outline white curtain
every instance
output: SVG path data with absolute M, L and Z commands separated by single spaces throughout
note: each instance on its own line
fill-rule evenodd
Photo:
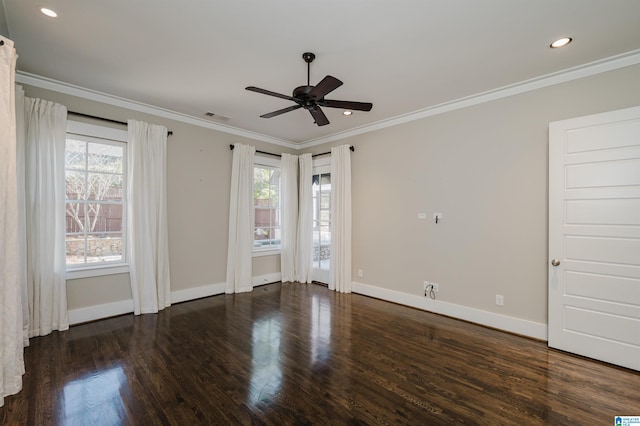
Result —
M 168 239 L 166 162 L 167 150 L 167 129 L 163 126 L 156 125 L 129 119 L 128 126 L 127 160 L 128 164 L 128 211 L 127 216 L 130 274 L 130 278 L 134 304 L 134 314 L 155 313 L 171 305 Z
M 67 109 L 62 105 L 40 99 L 24 97 L 24 114 L 17 114 L 18 135 L 24 134 L 24 139 L 18 138 L 18 151 L 24 150 L 24 177 L 26 228 L 26 249 L 27 285 L 29 316 L 29 337 L 47 335 L 53 330 L 66 330 L 69 326 L 68 321 L 66 287 L 65 222 L 65 149 L 67 118 Z
M 255 147 L 237 143 L 234 145 L 231 184 L 229 220 L 229 235 L 227 257 L 226 294 L 252 291 L 253 287 L 252 276 L 252 255 L 254 222 L 253 177 Z
M 294 155 L 283 153 L 281 159 L 280 207 L 281 211 L 281 278 L 282 282 L 293 282 L 297 280 L 296 267 L 296 256 L 298 224 L 298 157 Z
M 296 253 L 296 270 L 297 280 L 302 283 L 312 283 L 311 277 L 313 249 L 313 208 L 312 179 L 313 175 L 312 154 L 304 154 L 299 157 L 299 190 L 298 209 L 298 237 Z
M 329 289 L 344 293 L 351 293 L 351 230 L 352 226 L 351 207 L 351 166 L 349 144 L 331 148 L 331 268 Z
M 0 48 L 0 206 L 0 278 L 0 371 L 0 407 L 4 406 L 4 397 L 19 392 L 22 388 L 22 376 L 25 372 L 23 353 L 24 332 L 23 327 L 23 305 L 22 294 L 24 271 L 21 266 L 24 257 L 20 251 L 19 232 L 19 215 L 18 204 L 16 116 L 15 83 L 15 67 L 17 56 L 12 41 L 0 36 L 4 44 Z

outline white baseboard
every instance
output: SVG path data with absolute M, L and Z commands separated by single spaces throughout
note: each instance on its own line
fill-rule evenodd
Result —
M 211 284 L 207 285 L 190 288 L 182 290 L 171 291 L 171 304 L 178 303 L 188 301 L 220 294 L 223 294 L 225 291 L 226 283 L 222 282 L 222 283 Z
M 263 274 L 265 275 L 255 276 L 253 278 L 253 287 L 257 286 L 281 281 L 281 273 L 277 272 L 279 273 Z
M 414 295 L 356 282 L 352 282 L 352 291 L 356 293 L 440 314 L 514 333 L 546 341 L 548 337 L 547 325 L 504 315 L 494 313 L 473 308 Z
M 133 300 L 131 299 L 98 305 L 70 310 L 68 312 L 70 326 L 73 325 L 110 317 L 121 315 L 133 312 Z
M 131 313 L 133 312 L 133 299 L 126 300 L 81 308 L 70 310 L 68 311 L 70 325 L 74 325 L 120 315 Z M 220 283 L 210 284 L 171 292 L 171 303 L 173 304 L 225 293 L 226 283 Z M 272 273 L 253 277 L 253 286 L 255 286 L 281 281 L 281 273 Z

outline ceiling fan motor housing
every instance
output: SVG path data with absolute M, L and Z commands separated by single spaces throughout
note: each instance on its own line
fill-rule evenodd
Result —
M 298 103 L 304 108 L 308 110 L 314 108 L 316 99 L 314 99 L 308 95 L 315 86 L 305 85 L 307 86 L 300 86 L 294 89 L 293 93 L 293 97 L 297 103 Z

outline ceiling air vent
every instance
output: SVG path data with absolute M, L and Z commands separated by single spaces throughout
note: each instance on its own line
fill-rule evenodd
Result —
M 215 119 L 221 121 L 226 121 L 230 120 L 230 117 L 225 116 L 211 112 L 206 112 L 205 115 L 206 116 L 210 118 Z

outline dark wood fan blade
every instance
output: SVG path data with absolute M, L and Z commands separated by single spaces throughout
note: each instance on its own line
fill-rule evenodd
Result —
M 355 102 L 349 101 L 334 100 L 330 100 L 324 99 L 325 100 L 318 101 L 317 104 L 324 107 L 337 108 L 352 110 L 365 111 L 370 111 L 372 108 L 372 103 Z
M 270 118 L 298 109 L 302 107 L 301 105 L 296 105 L 289 107 L 268 113 L 260 116 L 260 117 L 265 118 Z
M 329 120 L 323 112 L 319 107 L 316 107 L 309 110 L 317 125 L 321 126 L 329 124 Z
M 274 92 L 256 87 L 252 86 L 248 86 L 250 87 L 246 87 L 246 90 L 252 91 L 254 92 L 263 94 L 276 97 L 293 101 L 296 101 L 293 97 Z
M 307 95 L 312 99 L 321 99 L 327 94 L 339 87 L 344 83 L 333 76 L 327 75 L 324 79 L 317 84 Z

